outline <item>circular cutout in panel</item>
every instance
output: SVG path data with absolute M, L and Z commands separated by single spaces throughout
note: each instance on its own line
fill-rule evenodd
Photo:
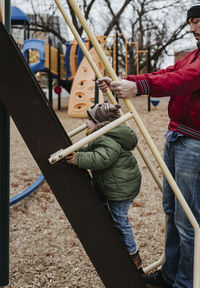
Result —
M 83 87 L 85 85 L 86 81 L 87 80 L 82 80 L 78 82 L 77 86 Z
M 79 103 L 75 105 L 73 110 L 83 111 L 84 110 L 88 107 L 87 106 L 85 103 Z
M 88 73 L 88 68 L 86 67 L 82 67 L 81 69 L 82 73 Z
M 79 101 L 85 101 L 86 99 L 87 98 L 85 93 L 78 91 L 77 91 L 74 96 L 75 99 Z

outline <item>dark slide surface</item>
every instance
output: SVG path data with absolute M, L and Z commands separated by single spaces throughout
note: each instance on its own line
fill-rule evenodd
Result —
M 48 161 L 49 156 L 59 150 L 65 148 L 71 144 L 70 140 L 59 121 L 38 84 L 34 76 L 12 38 L 8 35 L 3 25 L 0 22 L 0 97 L 14 121 L 26 144 L 33 156 L 50 187 L 86 251 L 106 288 L 141 288 L 146 287 L 144 282 L 134 266 L 109 217 L 101 206 L 95 193 L 90 185 L 89 178 L 87 171 L 79 169 L 68 164 L 63 160 L 52 166 Z

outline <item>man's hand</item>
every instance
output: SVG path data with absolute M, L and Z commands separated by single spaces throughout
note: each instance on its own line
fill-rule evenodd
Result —
M 102 77 L 102 78 L 97 80 L 96 82 L 98 86 L 101 90 L 102 92 L 106 92 L 109 87 L 110 90 L 110 84 L 112 81 L 112 79 L 108 77 Z
M 124 80 L 112 81 L 112 79 L 108 77 L 104 77 L 102 78 L 97 80 L 97 84 L 100 89 L 101 89 L 103 93 L 104 91 L 105 93 L 108 88 L 113 92 L 114 92 L 116 97 L 121 98 L 128 98 L 136 96 L 138 93 L 136 82 L 128 81 L 129 80 Z
M 67 163 L 72 164 L 73 164 L 75 155 L 76 155 L 76 152 L 72 152 L 71 154 L 65 157 L 65 158 L 67 162 Z
M 118 81 L 114 81 L 110 83 L 111 90 L 115 92 L 115 96 L 119 98 L 128 98 L 136 96 L 138 93 L 136 82 L 134 82 L 126 80 L 120 80 Z

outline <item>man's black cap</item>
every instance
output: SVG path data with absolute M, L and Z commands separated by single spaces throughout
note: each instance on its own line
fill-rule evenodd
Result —
M 190 18 L 196 18 L 200 17 L 200 2 L 196 4 L 195 4 L 189 8 L 189 10 L 187 12 L 187 23 Z

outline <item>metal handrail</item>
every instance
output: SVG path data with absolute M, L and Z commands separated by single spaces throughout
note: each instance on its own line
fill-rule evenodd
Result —
M 50 156 L 49 160 L 50 164 L 54 164 L 62 159 L 71 153 L 78 150 L 79 149 L 83 146 L 94 140 L 107 132 L 125 122 L 133 117 L 133 115 L 130 111 L 129 113 L 123 115 L 119 118 L 111 122 L 107 125 L 98 130 L 86 137 L 80 140 L 74 144 L 65 149 L 62 149 L 59 151 Z

